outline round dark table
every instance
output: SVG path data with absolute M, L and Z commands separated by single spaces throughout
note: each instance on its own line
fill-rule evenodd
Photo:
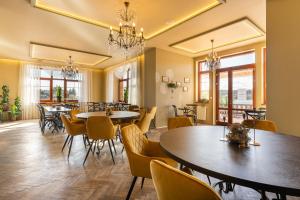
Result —
M 160 138 L 160 144 L 163 149 L 171 158 L 184 165 L 201 173 L 226 181 L 258 190 L 267 191 L 281 194 L 283 200 L 285 195 L 300 196 L 300 138 L 283 134 L 270 132 L 266 131 L 256 130 L 256 139 L 262 146 L 250 146 L 247 148 L 240 148 L 236 145 L 231 144 L 218 140 L 223 136 L 223 126 L 194 126 L 192 127 L 185 127 L 171 130 L 162 134 Z M 253 137 L 252 130 L 252 129 L 249 136 Z
M 135 119 L 139 117 L 140 115 L 140 113 L 139 112 L 125 111 L 112 111 L 112 115 L 108 116 L 113 120 L 120 120 Z M 104 111 L 100 112 L 92 112 L 80 113 L 76 115 L 78 118 L 82 119 L 86 119 L 92 116 L 106 116 L 106 112 Z

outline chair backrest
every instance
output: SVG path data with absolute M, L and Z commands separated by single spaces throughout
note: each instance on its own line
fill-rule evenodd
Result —
M 70 112 L 70 116 L 71 120 L 77 120 L 79 119 L 75 116 L 81 112 L 78 110 L 71 110 Z
M 250 128 L 254 128 L 255 127 L 257 129 L 268 131 L 277 132 L 278 130 L 276 124 L 274 122 L 267 120 L 253 120 L 247 119 L 242 122 L 243 125 Z
M 145 114 L 142 120 L 136 123 L 138 124 L 136 124 L 142 132 L 143 133 L 147 133 L 149 130 L 150 125 L 153 118 L 152 117 L 151 113 L 145 113 Z
M 168 121 L 168 130 L 173 129 L 181 127 L 193 126 L 192 120 L 188 117 L 175 117 L 173 118 L 169 118 Z
M 146 152 L 146 149 L 148 145 L 148 141 L 146 137 L 145 137 L 140 129 L 134 124 L 131 125 L 123 127 L 121 131 L 122 139 L 125 148 L 129 163 L 130 167 L 131 173 L 134 176 L 139 176 L 151 178 L 150 169 L 145 166 L 145 161 L 146 161 L 147 164 L 147 158 L 146 156 L 144 161 L 143 159 L 137 159 L 141 157 L 140 156 L 140 155 L 144 156 Z
M 160 161 L 156 160 L 152 160 L 150 163 L 150 167 L 152 178 L 157 194 L 158 200 L 170 200 L 179 199 L 200 200 L 220 200 L 221 198 L 210 186 L 191 175 L 187 174 L 164 163 Z
M 71 126 L 72 126 L 71 121 L 67 118 L 65 114 L 61 114 L 60 116 L 64 126 L 66 130 L 69 135 L 72 135 L 73 132 Z
M 148 143 L 148 142 L 147 138 L 143 135 L 143 132 L 134 124 L 132 124 L 128 126 L 123 127 L 121 132 L 122 136 L 123 143 L 126 150 L 126 152 L 130 152 L 132 153 L 139 154 L 143 155 L 145 153 L 145 149 Z
M 113 124 L 110 118 L 106 116 L 93 116 L 88 118 L 86 123 L 87 133 L 89 139 L 97 140 L 104 139 L 113 139 L 115 136 L 115 129 Z
M 151 115 L 151 119 L 152 121 L 155 117 L 157 111 L 157 107 L 155 106 L 153 107 L 152 107 L 149 113 Z
M 172 105 L 174 112 L 176 118 L 178 115 L 177 109 L 176 105 Z

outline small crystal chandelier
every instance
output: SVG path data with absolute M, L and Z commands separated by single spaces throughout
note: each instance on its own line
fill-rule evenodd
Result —
M 141 28 L 140 33 L 136 33 L 136 26 L 134 22 L 134 12 L 130 10 L 129 9 L 129 1 L 124 1 L 125 9 L 121 10 L 120 15 L 120 19 L 119 30 L 118 30 L 115 35 L 112 27 L 110 27 L 110 31 L 108 39 L 110 45 L 112 46 L 117 45 L 120 49 L 124 49 L 126 52 L 130 49 L 135 47 L 139 47 L 142 52 L 144 48 L 144 42 L 145 40 L 143 34 L 143 28 Z
M 62 67 L 62 73 L 65 78 L 73 78 L 73 79 L 77 77 L 78 73 L 78 68 L 74 66 L 74 63 L 71 56 L 69 56 L 69 60 L 67 61 L 67 65 Z
M 218 69 L 220 66 L 220 57 L 218 57 L 216 52 L 214 51 L 214 47 L 213 45 L 214 41 L 213 39 L 211 40 L 212 46 L 211 51 L 208 55 L 205 60 L 206 60 L 205 63 L 209 68 L 210 72 L 211 71 Z

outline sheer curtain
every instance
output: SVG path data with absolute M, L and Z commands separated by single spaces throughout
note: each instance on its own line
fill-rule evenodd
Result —
M 106 74 L 106 102 L 113 102 L 114 86 L 114 71 L 107 71 Z
M 93 76 L 92 71 L 88 70 L 84 70 L 80 72 L 82 76 L 82 77 L 80 81 L 81 82 L 80 87 L 80 97 L 79 101 L 82 102 L 89 102 L 93 100 L 93 95 L 92 97 L 93 89 Z
M 19 84 L 19 94 L 21 102 L 22 108 L 22 119 L 35 119 L 39 117 L 39 114 L 37 109 L 37 105 L 40 101 L 40 67 L 36 65 L 32 64 L 24 64 L 22 63 L 20 67 Z
M 128 76 L 130 77 L 129 82 L 129 93 L 128 102 L 133 105 L 140 105 L 140 70 L 137 64 L 137 61 L 130 63 L 128 63 L 129 71 L 130 75 Z

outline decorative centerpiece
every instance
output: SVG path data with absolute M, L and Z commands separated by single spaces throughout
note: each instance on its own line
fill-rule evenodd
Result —
M 106 116 L 108 116 L 112 115 L 112 109 L 110 108 L 106 108 Z
M 241 124 L 237 123 L 235 123 L 228 126 L 229 132 L 226 136 L 229 142 L 234 144 L 238 144 L 240 148 L 241 147 L 248 147 L 249 142 L 251 139 L 248 135 L 250 129 L 248 128 L 247 128 Z

